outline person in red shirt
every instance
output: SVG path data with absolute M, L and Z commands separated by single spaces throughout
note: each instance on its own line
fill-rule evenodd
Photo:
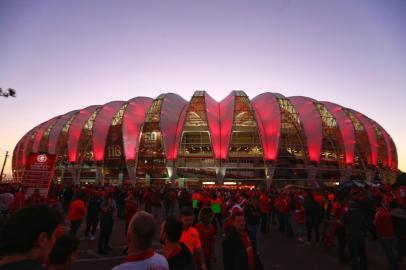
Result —
M 211 205 L 211 198 L 209 196 L 207 191 L 205 191 L 202 196 L 201 199 L 200 204 L 201 202 L 201 208 L 206 207 L 210 207 Z M 200 211 L 199 212 L 200 214 Z
M 324 205 L 324 198 L 322 194 L 320 193 L 316 193 L 314 196 L 314 201 L 318 203 L 319 205 L 323 207 Z
M 384 252 L 387 258 L 390 270 L 395 270 L 399 269 L 397 262 L 394 248 L 395 240 L 393 223 L 392 221 L 391 210 L 383 204 L 377 210 L 375 216 L 375 224 L 376 230 Z
M 131 219 L 136 212 L 138 207 L 137 203 L 136 203 L 132 192 L 130 191 L 129 191 L 126 198 L 125 199 L 125 218 L 126 222 L 125 227 L 125 235 L 127 235 L 128 227 L 131 220 Z
M 213 216 L 213 212 L 211 208 L 207 207 L 203 207 L 199 214 L 199 218 L 200 222 L 193 227 L 198 231 L 205 260 L 206 266 L 208 270 L 212 269 L 212 260 L 214 252 L 214 247 L 216 236 L 216 231 L 215 227 L 211 223 Z
M 283 216 L 284 227 L 285 229 L 283 233 L 284 236 L 287 237 L 293 237 L 293 230 L 291 222 L 291 201 L 293 201 L 293 194 L 291 195 L 287 193 L 282 197 L 282 202 L 284 202 L 280 205 L 283 207 L 279 210 L 282 212 Z M 292 195 L 292 199 L 290 198 Z
M 261 232 L 264 233 L 268 233 L 269 231 L 269 216 L 271 204 L 271 202 L 268 196 L 264 193 L 261 194 L 259 198 L 259 204 L 261 215 Z
M 295 217 L 295 221 L 298 227 L 298 241 L 303 242 L 304 242 L 305 221 L 304 214 L 304 200 L 302 196 L 299 196 L 296 203 L 296 207 L 294 217 Z
M 146 212 L 151 213 L 152 205 L 152 194 L 150 190 L 146 190 L 146 191 L 143 196 L 144 204 L 144 208 Z
M 337 238 L 338 252 L 338 256 L 341 263 L 344 263 L 346 259 L 345 253 L 346 243 L 346 239 L 345 230 L 342 221 L 342 217 L 346 211 L 346 207 L 343 201 L 343 200 L 336 199 L 336 200 L 332 205 L 332 207 L 330 215 L 332 225 L 334 233 L 335 234 Z
M 44 203 L 45 199 L 45 198 L 40 195 L 39 190 L 40 189 L 35 189 L 33 194 L 26 199 L 24 205 L 26 206 L 31 205 L 40 204 Z
M 77 233 L 83 220 L 84 220 L 87 210 L 83 200 L 83 195 L 82 193 L 78 193 L 77 198 L 75 201 L 73 201 L 69 208 L 68 214 L 68 218 L 71 224 L 70 225 L 70 234 L 75 236 Z
M 15 194 L 13 203 L 11 208 L 11 212 L 13 213 L 20 209 L 24 207 L 25 204 L 26 188 L 24 187 L 20 189 L 20 191 Z
M 215 194 L 213 194 L 211 203 L 211 207 L 214 214 L 214 217 L 213 222 L 218 230 L 221 228 L 222 224 L 222 202 L 220 198 Z
M 58 203 L 58 200 L 56 196 L 55 195 L 51 195 L 50 193 L 46 199 L 46 204 L 52 207 L 56 208 Z
M 264 268 L 258 256 L 255 245 L 253 245 L 254 239 L 251 239 L 248 233 L 245 228 L 245 218 L 244 214 L 240 212 L 236 212 L 231 216 L 232 222 L 232 228 L 228 231 L 226 236 L 222 244 L 223 250 L 223 265 L 225 270 L 260 270 Z
M 281 211 L 283 201 L 282 198 L 282 194 L 277 194 L 274 200 L 274 206 L 278 223 L 279 227 L 278 230 L 279 232 L 283 232 L 285 229 L 284 227 L 283 214 Z

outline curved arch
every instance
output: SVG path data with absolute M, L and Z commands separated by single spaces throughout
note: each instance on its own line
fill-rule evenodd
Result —
M 26 153 L 28 146 L 29 141 L 32 135 L 33 132 L 34 134 L 34 131 L 32 131 L 24 137 L 23 136 L 23 141 L 20 147 L 18 155 L 18 161 L 19 167 L 24 167 L 26 162 Z
M 93 126 L 92 134 L 93 146 L 94 159 L 97 163 L 97 161 L 103 161 L 104 159 L 106 139 L 113 118 L 125 102 L 123 101 L 113 101 L 103 105 L 96 117 Z
M 390 137 L 386 131 L 382 128 L 381 129 L 382 133 L 385 141 L 385 143 L 387 147 L 387 155 L 388 159 L 387 162 L 387 166 L 392 169 L 393 169 L 393 165 L 392 150 L 392 146 L 390 142 Z
M 36 133 L 36 131 L 45 123 L 41 123 L 29 131 L 25 136 L 26 137 L 24 141 L 22 146 L 23 148 L 21 153 L 19 154 L 21 155 L 19 158 L 19 159 L 23 168 L 26 164 L 27 158 L 27 154 L 28 146 L 31 140 Z
M 24 135 L 17 143 L 14 148 L 13 152 L 12 165 L 12 170 L 17 169 L 19 160 L 18 159 L 18 155 L 24 139 Z
M 368 118 L 362 114 L 354 110 L 349 110 L 352 111 L 354 115 L 362 124 L 367 133 L 368 139 L 370 145 L 371 157 L 371 164 L 375 166 L 377 166 L 378 160 L 378 146 L 377 137 L 374 128 L 372 124 Z
M 376 126 L 381 132 L 383 136 L 387 150 L 387 164 L 388 168 L 393 169 L 393 157 L 392 152 L 393 152 L 391 140 L 392 140 L 390 136 L 386 131 L 384 128 L 374 121 L 373 121 Z
M 337 104 L 329 102 L 321 102 L 335 118 L 339 127 L 341 135 L 342 136 L 345 150 L 345 160 L 346 164 L 353 164 L 354 162 L 355 143 L 356 143 L 354 127 L 351 120 L 348 116 L 343 110 L 343 107 Z
M 183 129 L 184 123 L 186 118 L 187 108 L 188 110 L 188 105 L 185 105 L 183 109 L 179 118 L 178 125 L 177 125 L 175 141 L 172 157 L 173 160 L 177 159 L 178 155 L 179 147 L 181 136 Z
M 161 110 L 160 115 L 160 127 L 163 140 L 166 157 L 169 160 L 175 160 L 178 154 L 179 142 L 185 118 L 188 102 L 178 95 L 173 93 L 167 93 L 163 98 Z
M 211 141 L 213 149 L 214 157 L 216 159 L 221 159 L 221 143 L 220 120 L 220 113 L 219 106 L 218 102 L 211 97 L 208 93 L 204 92 L 205 106 L 207 122 L 211 137 Z
M 235 97 L 236 93 L 237 92 L 233 91 L 219 103 L 220 121 L 221 146 L 220 153 L 222 159 L 228 159 L 230 141 L 231 139 L 231 135 L 233 124 L 234 111 L 235 103 Z
M 308 149 L 309 159 L 318 163 L 320 161 L 320 157 L 322 138 L 322 124 L 319 112 L 318 111 L 313 102 L 313 100 L 307 97 L 297 96 L 288 98 L 299 114 L 300 121 L 301 121 L 305 132 L 307 143 Z
M 393 170 L 397 170 L 398 168 L 398 160 L 397 149 L 395 144 L 392 138 L 390 137 L 391 146 L 392 152 L 392 168 Z
M 228 155 L 232 129 L 233 125 L 233 120 L 235 100 L 235 96 L 236 92 L 232 91 L 231 93 L 220 102 L 218 102 L 205 92 L 204 94 L 205 98 L 206 113 L 208 125 L 210 131 L 213 150 L 215 159 L 227 159 Z
M 63 115 L 57 120 L 49 135 L 48 146 L 48 153 L 53 154 L 55 154 L 57 141 L 61 131 L 66 123 L 68 121 L 76 114 L 80 111 L 74 110 Z
M 33 129 L 32 129 L 24 135 L 21 139 L 19 143 L 19 146 L 16 155 L 16 167 L 20 167 L 20 169 L 23 165 L 22 158 L 23 154 L 22 154 L 24 147 L 25 141 L 27 140 L 28 136 L 29 133 L 33 131 Z
M 128 101 L 128 105 L 124 113 L 123 118 L 122 130 L 123 134 L 123 143 L 125 156 L 126 160 L 135 160 L 137 156 L 142 125 L 143 125 L 145 116 L 153 101 L 153 98 L 143 97 L 137 97 Z
M 252 99 L 251 103 L 252 103 L 254 109 L 262 143 L 264 151 L 264 160 L 276 160 L 278 152 L 280 136 L 281 132 L 281 112 L 279 104 L 277 100 L 277 96 L 269 92 L 261 94 Z
M 51 126 L 55 123 L 59 116 L 57 117 L 55 117 L 45 122 L 37 131 L 35 135 L 32 147 L 32 151 L 33 153 L 37 153 L 38 151 L 39 145 L 43 136 L 45 131 Z
M 80 110 L 75 118 L 72 122 L 68 132 L 68 156 L 69 162 L 76 162 L 77 158 L 77 152 L 78 144 L 82 130 L 87 120 L 100 106 L 98 105 L 93 105 Z

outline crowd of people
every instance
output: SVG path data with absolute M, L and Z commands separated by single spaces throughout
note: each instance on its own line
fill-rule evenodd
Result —
M 398 269 L 406 253 L 406 186 L 382 184 L 374 186 L 335 187 L 316 190 L 301 188 L 283 188 L 278 190 L 209 188 L 190 190 L 167 186 L 160 188 L 136 188 L 129 185 L 119 186 L 53 186 L 46 199 L 36 190 L 28 197 L 26 189 L 12 185 L 2 185 L 0 192 L 0 269 L 70 269 L 75 259 L 80 242 L 97 240 L 97 251 L 102 257 L 111 251 L 110 241 L 115 221 L 120 220 L 125 223 L 125 237 L 127 244 L 125 262 L 116 266 L 114 270 L 135 269 L 212 269 L 216 260 L 216 241 L 221 240 L 222 264 L 225 270 L 247 269 L 251 270 L 264 269 L 258 251 L 261 235 L 270 233 L 271 228 L 276 228 L 286 238 L 294 238 L 306 245 L 318 245 L 336 250 L 339 263 L 351 265 L 352 269 L 368 269 L 366 242 L 367 237 L 380 242 L 387 261 L 388 269 Z M 159 255 L 151 245 L 158 234 L 162 249 Z M 63 224 L 69 222 L 69 230 L 65 231 Z

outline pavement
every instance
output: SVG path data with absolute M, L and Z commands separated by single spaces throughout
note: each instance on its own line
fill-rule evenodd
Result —
M 314 243 L 309 245 L 292 238 L 284 238 L 277 230 L 277 226 L 272 226 L 270 234 L 261 234 L 259 239 L 258 248 L 260 257 L 265 269 L 290 270 L 322 269 L 335 270 L 343 270 L 351 268 L 349 264 L 343 265 L 338 262 L 335 248 L 327 249 Z M 116 218 L 110 243 L 113 250 L 106 255 L 101 255 L 97 254 L 97 241 L 98 231 L 95 240 L 84 240 L 80 242 L 79 250 L 77 259 L 73 266 L 72 270 L 80 270 L 84 269 L 89 270 L 95 269 L 99 270 L 110 269 L 123 262 L 125 255 L 124 251 L 126 244 L 124 231 L 125 227 L 124 221 Z M 381 247 L 377 241 L 367 240 L 367 253 L 369 270 L 383 270 L 388 269 L 386 260 Z M 216 259 L 213 270 L 222 270 L 221 232 L 218 232 L 215 249 Z M 158 231 L 153 242 L 154 249 L 160 252 L 161 246 L 158 240 Z M 83 223 L 77 237 L 83 236 L 84 232 L 84 225 Z M 401 270 L 406 270 L 406 263 L 399 266 Z M 163 214 L 162 212 L 159 220 L 163 220 Z M 70 225 L 66 222 L 66 226 Z

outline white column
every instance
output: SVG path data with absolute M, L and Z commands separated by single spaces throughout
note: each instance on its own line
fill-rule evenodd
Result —
M 103 170 L 103 166 L 101 165 L 96 165 L 96 183 L 102 185 L 104 185 L 104 179 Z

